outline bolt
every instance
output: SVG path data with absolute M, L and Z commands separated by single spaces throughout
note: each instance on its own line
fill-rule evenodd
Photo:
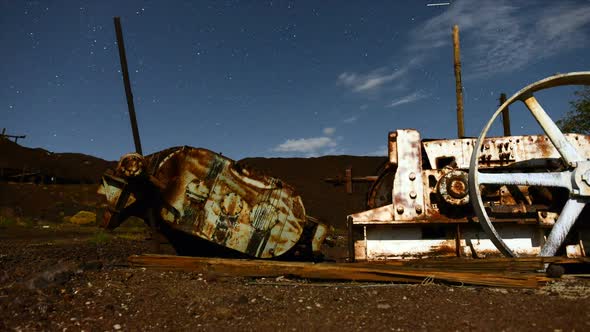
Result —
M 409 196 L 413 199 L 415 199 L 417 195 L 416 192 L 412 191 L 409 193 Z
M 409 179 L 412 181 L 414 181 L 416 178 L 416 174 L 413 172 L 412 171 L 409 175 Z
M 422 207 L 420 205 L 416 205 L 415 208 L 416 213 L 421 214 L 422 212 Z
M 396 209 L 397 213 L 399 214 L 403 214 L 404 210 L 403 206 L 398 206 Z
M 467 195 L 467 184 L 463 182 L 460 178 L 453 178 L 449 183 L 447 190 L 450 195 L 455 198 L 461 198 Z

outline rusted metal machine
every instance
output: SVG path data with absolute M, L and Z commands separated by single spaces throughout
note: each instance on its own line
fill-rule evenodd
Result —
M 301 199 L 289 185 L 276 178 L 258 175 L 250 170 L 241 167 L 232 160 L 208 150 L 184 146 L 166 150 L 146 158 L 136 153 L 126 155 L 121 158 L 115 171 L 109 171 L 103 177 L 99 193 L 104 194 L 108 203 L 103 226 L 111 230 L 131 216 L 137 216 L 155 225 L 181 255 L 208 255 L 200 238 L 216 245 L 207 248 L 222 253 L 225 247 L 228 254 L 237 253 L 259 258 L 273 258 L 286 255 L 295 258 L 312 258 L 320 254 L 320 248 L 329 228 L 315 219 L 307 216 Z
M 549 77 L 525 87 L 503 103 L 494 114 L 477 139 L 470 138 L 431 140 L 424 140 L 416 130 L 404 129 L 388 133 L 388 164 L 370 190 L 368 200 L 369 210 L 353 214 L 348 217 L 349 237 L 349 251 L 351 260 L 374 260 L 444 256 L 484 257 L 489 256 L 553 256 L 557 254 L 572 256 L 585 256 L 583 240 L 588 238 L 588 224 L 583 224 L 589 213 L 583 209 L 590 198 L 590 136 L 574 134 L 563 134 L 535 99 L 533 93 L 548 88 L 565 85 L 590 85 L 590 72 L 577 72 Z M 518 101 L 524 102 L 546 135 L 486 137 L 493 122 L 507 107 Z

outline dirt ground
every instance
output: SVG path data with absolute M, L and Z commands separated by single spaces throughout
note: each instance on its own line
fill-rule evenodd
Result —
M 68 218 L 80 211 L 100 213 L 102 202 L 96 194 L 97 182 L 106 166 L 114 164 L 75 154 L 54 155 L 42 150 L 20 148 L 5 142 L 0 147 L 0 155 L 11 157 L 0 161 L 0 170 L 21 170 L 28 166 L 59 177 L 65 184 L 0 183 L 0 331 L 124 331 L 128 330 L 203 331 L 335 331 L 382 330 L 405 331 L 483 331 L 590 331 L 590 279 L 565 277 L 540 289 L 509 289 L 441 284 L 431 280 L 419 285 L 301 280 L 286 276 L 275 278 L 237 278 L 208 273 L 173 272 L 131 267 L 126 260 L 130 255 L 153 252 L 147 230 L 141 223 L 131 222 L 109 234 L 93 226 L 80 226 L 67 223 Z M 342 186 L 336 187 L 323 181 L 327 177 L 343 176 L 345 167 L 353 166 L 353 176 L 374 175 L 385 158 L 339 156 L 305 159 L 247 159 L 242 162 L 263 173 L 281 178 L 296 188 L 303 198 L 307 214 L 318 217 L 336 228 L 336 247 L 324 250 L 330 259 L 342 260 L 346 253 L 343 225 L 347 214 L 363 210 L 368 184 L 354 184 L 353 194 L 346 194 Z M 163 246 L 165 253 L 173 254 L 171 247 Z
M 330 331 L 382 330 L 405 331 L 493 330 L 516 331 L 582 331 L 590 329 L 590 284 L 589 280 L 565 278 L 538 290 L 455 286 L 432 283 L 420 285 L 386 284 L 343 282 L 314 282 L 283 277 L 268 279 L 231 278 L 218 275 L 163 271 L 131 267 L 126 263 L 129 255 L 150 252 L 150 245 L 143 227 L 122 227 L 109 235 L 93 226 L 41 223 L 33 226 L 4 226 L 0 230 L 0 331 L 42 331 L 168 330 L 172 331 L 195 330 L 211 331 L 230 330 Z

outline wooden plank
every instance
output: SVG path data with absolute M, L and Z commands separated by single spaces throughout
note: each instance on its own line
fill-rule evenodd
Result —
M 268 277 L 291 276 L 308 279 L 333 280 L 396 282 L 420 283 L 426 280 L 431 280 L 474 285 L 502 287 L 513 287 L 536 288 L 551 280 L 542 274 L 536 273 L 526 273 L 463 271 L 453 271 L 446 269 L 417 269 L 401 265 L 389 264 L 326 263 L 293 262 L 258 260 L 207 258 L 159 255 L 135 255 L 128 258 L 132 266 L 171 270 L 192 271 L 204 273 L 214 273 L 220 275 L 242 277 Z
M 497 258 L 475 259 L 456 258 L 444 259 L 426 259 L 414 260 L 402 262 L 403 266 L 419 268 L 442 268 L 466 271 L 508 271 L 533 272 L 539 270 L 544 269 L 545 265 L 550 263 L 566 265 L 569 264 L 590 264 L 590 258 L 586 257 L 575 258 L 561 257 L 520 257 L 518 258 Z

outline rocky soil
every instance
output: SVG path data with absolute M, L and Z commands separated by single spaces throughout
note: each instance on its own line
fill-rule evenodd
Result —
M 405 331 L 493 330 L 518 331 L 582 331 L 590 329 L 590 284 L 589 280 L 565 278 L 538 290 L 454 286 L 432 283 L 420 285 L 386 284 L 297 280 L 288 277 L 251 279 L 226 277 L 213 274 L 161 271 L 127 266 L 128 255 L 150 252 L 150 242 L 145 240 L 147 232 L 141 227 L 122 227 L 112 234 L 107 234 L 91 226 L 41 224 L 32 226 L 4 226 L 0 230 L 0 331 L 40 331 L 193 330 L 213 331 L 228 330 L 333 331 L 382 330 Z

